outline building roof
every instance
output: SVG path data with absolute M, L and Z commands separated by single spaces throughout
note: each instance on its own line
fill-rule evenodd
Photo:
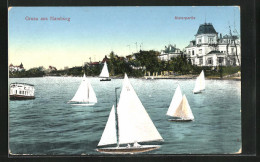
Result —
M 232 35 L 234 36 L 229 35 L 225 34 L 227 35 L 224 35 L 222 39 L 238 39 L 238 36 L 236 35 Z
M 196 42 L 197 41 L 194 40 L 190 41 L 190 44 L 184 48 L 195 47 L 196 46 Z
M 209 54 L 216 53 L 220 53 L 222 52 L 218 51 L 213 50 L 208 53 Z
M 203 23 L 205 24 L 201 24 L 198 30 L 196 35 L 203 34 L 217 34 L 217 33 L 212 24 L 210 23 Z
M 106 62 L 110 61 L 109 60 L 106 55 L 105 56 L 102 61 L 102 63 Z
M 180 49 L 176 48 L 177 47 L 170 44 L 167 46 L 169 47 L 165 46 L 165 50 L 162 50 L 166 53 L 173 53 L 178 52 L 176 51 Z
M 211 51 L 207 54 L 213 54 L 220 55 L 224 55 L 224 53 L 221 53 L 223 52 L 212 50 L 214 51 Z
M 9 67 L 14 67 L 22 69 L 24 69 L 24 67 L 20 65 L 16 66 L 15 66 L 12 64 L 10 64 Z
M 49 66 L 49 69 L 52 70 L 57 70 L 56 67 L 52 66 Z
M 182 53 L 163 53 L 165 54 L 161 54 L 158 56 L 171 55 L 182 55 Z
M 99 62 L 91 62 L 90 65 L 99 65 Z
M 121 60 L 121 61 L 125 59 L 125 58 L 120 56 L 116 56 L 117 58 L 117 59 Z

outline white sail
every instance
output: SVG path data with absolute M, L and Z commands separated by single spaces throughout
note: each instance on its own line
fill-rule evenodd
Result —
M 129 80 L 126 74 L 125 73 L 125 78 L 124 78 L 122 90 L 120 95 L 120 99 L 118 105 L 117 112 L 118 116 L 119 134 L 119 143 L 122 144 L 138 142 L 159 141 L 163 141 L 163 139 L 157 130 L 153 123 L 142 104 L 138 97 L 129 81 Z
M 82 81 L 76 93 L 72 99 L 71 98 L 70 102 L 89 102 L 96 103 L 97 101 L 97 99 L 94 91 L 91 85 L 84 74 Z
M 174 116 L 173 115 L 180 104 L 182 100 L 182 94 L 179 84 L 178 87 L 176 89 L 170 105 L 166 115 L 170 116 Z
M 97 103 L 97 100 L 96 95 L 90 83 L 91 82 L 88 82 L 89 86 L 88 85 L 89 91 L 89 102 Z
M 184 94 L 181 102 L 177 109 L 173 115 L 174 117 L 178 117 L 185 120 L 193 120 L 194 118 L 193 114 L 191 110 L 187 99 L 185 95 Z
M 106 62 L 105 62 L 99 77 L 103 77 L 108 78 L 109 76 L 109 74 Z
M 200 77 L 197 77 L 195 84 L 195 86 L 193 90 L 193 93 L 197 93 L 200 92 Z
M 200 75 L 201 75 L 201 90 L 204 90 L 205 88 L 205 77 L 203 69 Z
M 106 126 L 102 135 L 99 144 L 98 142 L 98 146 L 108 145 L 111 144 L 115 144 L 117 143 L 116 130 L 116 123 L 114 104 L 113 106 L 110 113 Z
M 198 77 L 197 77 L 195 85 L 193 92 L 193 93 L 197 93 L 205 89 L 205 79 L 204 72 L 202 69 L 202 71 Z

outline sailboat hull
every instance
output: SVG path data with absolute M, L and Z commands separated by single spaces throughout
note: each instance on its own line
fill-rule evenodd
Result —
M 154 150 L 159 148 L 161 146 L 157 145 L 143 145 L 139 147 L 116 147 L 100 148 L 95 150 L 102 153 L 113 154 L 132 154 L 146 152 Z
M 198 94 L 203 92 L 201 91 L 195 91 L 197 92 L 193 92 L 193 94 Z
M 111 81 L 111 79 L 110 78 L 106 78 L 104 79 L 100 79 L 100 81 Z
M 94 103 L 90 103 L 92 104 L 72 104 L 70 105 L 83 106 L 92 106 L 96 104 Z
M 191 119 L 168 119 L 169 121 L 178 122 L 189 122 L 194 120 Z
M 18 95 L 10 95 L 10 100 L 28 100 L 35 99 L 35 97 L 34 96 L 30 96 Z
M 82 106 L 92 106 L 96 104 L 97 103 L 85 102 L 77 102 L 69 101 L 68 104 Z

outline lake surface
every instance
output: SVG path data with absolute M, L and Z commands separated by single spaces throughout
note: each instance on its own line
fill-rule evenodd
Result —
M 226 154 L 237 152 L 241 147 L 241 82 L 230 80 L 206 80 L 206 90 L 199 94 L 192 93 L 195 83 L 195 79 L 162 79 L 154 80 L 134 79 L 130 78 L 130 81 L 138 96 L 164 141 L 160 149 L 144 153 L 145 154 Z M 9 149 L 12 154 L 54 155 L 86 155 L 90 154 L 103 155 L 95 150 L 103 132 L 106 123 L 113 104 L 115 104 L 115 87 L 122 87 L 122 83 L 123 79 L 113 79 L 109 82 L 100 82 L 98 78 L 89 78 L 98 100 L 98 103 L 93 106 L 77 106 L 66 103 L 73 97 L 79 86 L 82 78 L 78 77 L 45 77 L 43 78 L 10 78 L 9 83 L 19 82 L 33 84 L 35 85 L 35 99 L 22 101 L 9 101 Z M 195 120 L 191 122 L 169 122 L 166 114 L 176 88 L 179 83 L 183 94 L 185 94 L 192 110 Z

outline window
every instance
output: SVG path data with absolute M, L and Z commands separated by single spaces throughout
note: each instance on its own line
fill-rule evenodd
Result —
M 231 53 L 234 53 L 234 48 L 231 48 Z
M 208 38 L 208 42 L 211 43 L 213 43 L 213 38 Z
M 218 61 L 219 64 L 223 63 L 224 58 L 223 57 L 219 57 L 218 60 Z
M 192 52 L 192 55 L 194 55 L 194 49 Z
M 202 65 L 203 63 L 203 59 L 201 59 L 203 58 L 199 59 L 199 64 Z
M 202 54 L 202 49 L 199 49 L 199 54 Z
M 207 63 L 210 65 L 213 63 L 212 58 L 208 58 Z
M 198 39 L 198 43 L 200 44 L 201 43 L 201 39 Z

